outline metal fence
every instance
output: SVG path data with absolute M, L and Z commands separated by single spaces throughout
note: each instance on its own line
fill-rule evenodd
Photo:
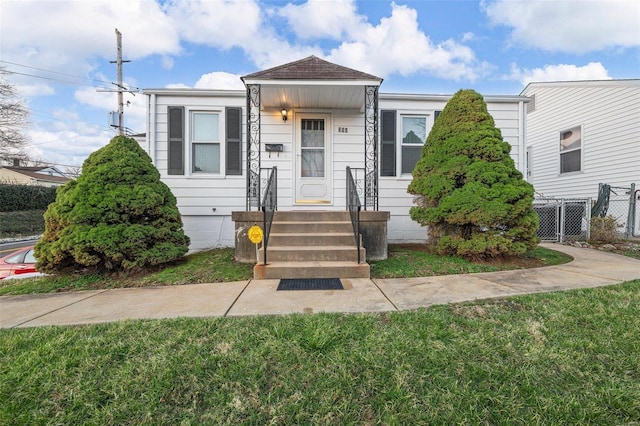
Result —
M 562 243 L 572 241 L 586 240 L 590 238 L 591 199 L 555 198 L 539 198 L 534 200 L 534 209 L 537 213 L 540 220 L 540 224 L 537 235 L 543 241 L 552 241 Z
M 623 238 L 640 237 L 640 214 L 639 210 L 640 200 L 640 193 L 636 188 L 636 184 L 632 184 L 628 187 L 617 187 L 601 183 L 599 186 L 599 192 L 598 199 L 593 208 L 592 216 L 607 217 L 612 217 L 615 221 L 617 229 L 616 230 L 619 238 Z

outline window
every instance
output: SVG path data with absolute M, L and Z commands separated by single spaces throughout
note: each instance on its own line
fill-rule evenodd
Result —
M 185 158 L 189 158 L 190 153 L 191 174 L 211 174 L 242 175 L 242 107 L 226 107 L 224 115 L 219 111 L 187 111 L 186 115 L 184 106 L 169 106 L 167 110 L 168 118 L 168 148 L 167 171 L 168 175 L 185 175 Z M 189 129 L 188 136 L 185 129 Z
M 301 177 L 325 177 L 325 142 L 324 138 L 325 134 L 324 123 L 324 119 L 303 119 L 301 123 L 302 130 L 301 137 Z
M 192 173 L 220 173 L 220 152 L 219 129 L 219 114 L 208 112 L 191 112 L 191 125 L 192 169 Z
M 581 127 L 579 126 L 560 132 L 560 173 L 567 173 L 581 170 Z
M 427 134 L 427 116 L 403 116 L 401 121 L 402 129 L 402 155 L 402 159 L 401 174 L 411 174 L 420 157 L 421 153 Z

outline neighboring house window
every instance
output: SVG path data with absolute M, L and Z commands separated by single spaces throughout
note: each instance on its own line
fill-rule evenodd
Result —
M 411 174 L 421 155 L 422 148 L 426 140 L 427 132 L 427 116 L 402 116 L 401 125 L 402 125 L 401 142 L 402 149 L 401 170 L 401 174 Z
M 191 112 L 191 138 L 192 157 L 191 161 L 192 167 L 192 173 L 220 173 L 220 148 L 219 125 L 219 114 L 212 112 Z
M 527 147 L 526 152 L 526 165 L 527 171 L 526 169 L 527 178 L 530 178 L 532 175 L 532 165 L 533 167 L 532 157 L 533 153 L 531 152 L 533 151 L 532 147 Z
M 577 126 L 568 130 L 560 132 L 560 173 L 567 173 L 581 170 L 581 126 Z

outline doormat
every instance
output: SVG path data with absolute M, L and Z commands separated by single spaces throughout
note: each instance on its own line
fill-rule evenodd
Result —
M 324 279 L 281 279 L 277 289 L 278 291 L 285 290 L 342 290 L 343 288 L 341 281 L 337 278 L 326 278 Z

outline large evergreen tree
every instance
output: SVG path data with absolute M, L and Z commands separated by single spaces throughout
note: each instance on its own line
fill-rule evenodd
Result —
M 503 140 L 500 130 L 495 125 L 482 96 L 473 90 L 461 90 L 454 95 L 436 120 L 423 148 L 421 157 L 413 172 L 413 179 L 407 191 L 415 196 L 415 206 L 410 209 L 411 218 L 429 229 L 430 242 L 436 245 L 440 253 L 461 255 L 472 258 L 484 258 L 522 254 L 534 248 L 539 241 L 536 236 L 538 218 L 532 207 L 534 192 L 533 188 L 516 168 L 509 154 L 511 146 Z
M 112 139 L 108 145 L 92 153 L 84 163 L 80 176 L 58 189 L 56 201 L 50 205 L 45 214 L 45 233 L 35 248 L 38 271 L 53 272 L 85 269 L 116 272 L 136 269 L 167 262 L 182 257 L 188 250 L 189 239 L 184 233 L 181 217 L 176 205 L 176 200 L 167 185 L 160 181 L 160 176 L 150 159 L 134 139 L 119 136 Z

